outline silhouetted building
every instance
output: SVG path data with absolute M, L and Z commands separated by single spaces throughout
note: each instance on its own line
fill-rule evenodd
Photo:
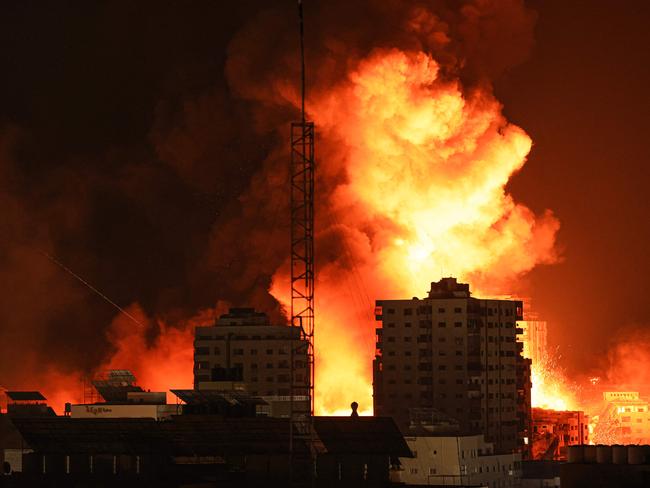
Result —
M 288 486 L 290 462 L 288 436 L 289 428 L 288 419 L 252 417 L 233 418 L 211 415 L 182 415 L 160 423 L 151 419 L 73 419 L 62 417 L 47 419 L 16 419 L 16 427 L 24 439 L 25 449 L 22 459 L 23 474 L 15 479 L 14 486 L 122 486 L 131 484 L 141 486 Z M 412 455 L 401 434 L 391 419 L 371 417 L 314 417 L 313 436 L 315 449 L 314 486 L 355 486 L 380 487 L 389 486 L 390 467 L 398 465 L 400 458 Z M 294 445 L 294 456 L 309 457 L 312 450 L 306 442 L 298 440 Z M 310 479 L 294 479 L 294 486 L 311 486 Z
M 567 462 L 560 465 L 560 480 L 562 488 L 647 488 L 650 484 L 650 445 L 583 445 L 581 446 L 568 446 L 567 451 Z
M 526 429 L 526 419 L 519 419 L 519 390 L 529 388 L 530 382 L 522 378 L 526 373 L 525 368 L 517 368 L 522 365 L 521 344 L 517 343 L 516 321 L 522 319 L 522 302 L 515 300 L 477 299 L 470 296 L 469 284 L 459 283 L 453 278 L 445 278 L 431 285 L 429 295 L 425 299 L 397 300 L 377 300 L 376 319 L 383 323 L 377 330 L 377 349 L 373 372 L 374 411 L 376 415 L 393 417 L 404 433 L 408 432 L 410 408 L 434 408 L 457 419 L 463 432 L 484 433 L 486 441 L 493 443 L 498 453 L 517 450 L 523 442 L 518 439 Z
M 11 417 L 55 416 L 56 415 L 52 408 L 47 405 L 45 397 L 39 391 L 6 391 L 5 394 L 7 398 L 7 414 Z
M 267 315 L 250 308 L 231 308 L 228 313 L 220 316 L 215 325 L 196 328 L 194 347 L 194 389 L 233 390 L 246 390 L 250 395 L 262 397 L 269 405 L 274 416 L 289 415 L 291 374 L 290 365 L 291 348 L 294 347 L 294 365 L 298 384 L 309 377 L 309 370 L 307 358 L 307 342 L 296 340 L 297 329 L 282 325 L 270 325 Z M 309 398 L 306 391 L 301 395 L 297 395 L 293 400 L 308 402 Z
M 532 446 L 533 429 L 532 424 L 532 382 L 531 373 L 532 363 L 531 359 L 525 358 L 520 354 L 516 357 L 517 387 L 517 411 L 518 433 L 519 450 L 522 454 L 522 459 L 526 460 L 532 458 L 531 450 Z M 518 351 L 521 351 L 522 346 L 522 342 L 516 342 Z M 516 332 L 519 333 L 519 327 Z
M 522 462 L 522 469 L 521 488 L 558 488 L 561 486 L 560 481 L 560 471 L 561 463 L 556 461 L 527 460 Z

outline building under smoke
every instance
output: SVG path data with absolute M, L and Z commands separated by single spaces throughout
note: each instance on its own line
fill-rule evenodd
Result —
M 483 433 L 487 442 L 493 442 L 498 453 L 520 449 L 530 421 L 519 414 L 521 402 L 529 401 L 529 383 L 520 378 L 527 368 L 522 368 L 521 344 L 517 343 L 516 321 L 522 319 L 522 301 L 512 300 L 477 299 L 470 296 L 469 284 L 459 283 L 453 278 L 445 278 L 432 285 L 428 296 L 423 299 L 377 301 L 376 317 L 382 324 L 377 330 L 377 348 L 373 371 L 374 410 L 376 415 L 393 417 L 404 433 L 409 431 L 409 410 L 415 408 L 433 408 L 458 420 L 462 432 Z M 528 401 L 524 394 L 528 384 Z
M 268 316 L 251 308 L 231 308 L 228 313 L 220 316 L 214 325 L 197 327 L 195 331 L 194 356 L 194 388 L 198 390 L 244 390 L 252 395 L 261 397 L 276 407 L 274 415 L 281 414 L 282 408 L 281 403 L 288 408 L 291 391 L 291 348 L 294 347 L 294 373 L 298 381 L 308 382 L 309 372 L 307 357 L 307 342 L 296 339 L 297 329 L 282 325 L 271 325 Z M 303 391 L 294 396 L 294 400 L 308 401 L 308 391 Z

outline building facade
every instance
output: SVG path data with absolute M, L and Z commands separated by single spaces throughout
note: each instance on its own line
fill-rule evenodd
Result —
M 641 398 L 639 392 L 629 391 L 608 391 L 603 393 L 603 397 L 605 404 L 604 410 L 599 416 L 595 431 L 594 441 L 621 444 L 650 444 L 650 406 L 649 402 Z
M 559 411 L 534 408 L 532 417 L 533 425 L 532 448 L 532 458 L 536 460 L 563 461 L 567 460 L 567 446 L 589 444 L 589 417 L 581 411 Z
M 291 374 L 291 348 L 294 347 L 293 356 L 297 383 L 308 382 L 309 374 L 307 355 L 307 343 L 296 339 L 297 329 L 282 325 L 271 325 L 266 314 L 258 312 L 251 308 L 232 308 L 218 319 L 214 325 L 197 327 L 195 331 L 194 354 L 194 387 L 199 390 L 203 382 L 210 388 L 215 388 L 215 383 L 236 383 L 243 386 L 249 394 L 265 397 L 286 397 L 290 396 Z
M 538 313 L 533 310 L 531 304 L 531 299 L 523 299 L 524 307 L 524 320 L 518 321 L 518 327 L 522 329 L 520 340 L 523 345 L 522 355 L 526 358 L 530 358 L 534 366 L 540 366 L 546 361 L 547 351 L 547 322 L 541 319 Z
M 521 455 L 517 453 L 495 454 L 491 443 L 486 443 L 482 435 L 467 435 L 451 436 L 447 435 L 411 436 L 406 435 L 405 439 L 413 454 L 414 458 L 400 458 L 401 467 L 394 477 L 394 481 L 409 485 L 460 486 L 477 486 L 493 488 L 519 487 L 521 478 Z
M 530 421 L 519 417 L 519 388 L 523 388 L 530 383 L 521 378 L 526 368 L 518 368 L 522 361 L 521 344 L 517 342 L 517 321 L 522 319 L 522 301 L 513 300 L 479 299 L 470 296 L 469 285 L 460 283 L 453 278 L 445 278 L 432 285 L 428 295 L 425 299 L 397 300 L 378 300 L 376 304 L 376 319 L 382 323 L 377 330 L 377 346 L 373 369 L 373 399 L 375 415 L 393 417 L 403 432 L 407 432 L 410 423 L 409 410 L 415 408 L 433 408 L 458 420 L 462 432 L 483 433 L 487 441 L 493 443 L 498 452 L 518 451 L 522 442 L 520 438 Z

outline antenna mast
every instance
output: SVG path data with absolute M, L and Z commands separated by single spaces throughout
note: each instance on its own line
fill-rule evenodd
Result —
M 290 419 L 290 470 L 292 481 L 297 481 L 295 471 L 298 443 L 306 443 L 312 455 L 313 445 L 313 433 L 312 419 L 314 412 L 314 165 L 314 123 L 306 120 L 305 105 L 305 74 L 303 9 L 302 0 L 298 0 L 298 8 L 300 36 L 301 84 L 301 121 L 291 123 L 290 201 L 291 217 L 291 326 L 292 339 L 291 356 Z M 309 464 L 305 463 L 313 476 L 310 455 Z M 295 363 L 304 361 L 305 355 L 308 363 L 302 366 Z

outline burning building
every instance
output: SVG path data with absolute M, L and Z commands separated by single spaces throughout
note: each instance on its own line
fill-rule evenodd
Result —
M 533 408 L 532 415 L 532 458 L 536 460 L 561 461 L 567 460 L 567 446 L 590 444 L 589 429 L 589 417 L 580 411 L 563 411 L 547 410 L 539 408 Z
M 530 309 L 530 300 L 524 300 L 524 319 L 518 322 L 519 327 L 523 330 L 521 337 L 521 341 L 523 344 L 523 349 L 522 353 L 525 358 L 530 358 L 534 365 L 541 365 L 546 358 L 547 352 L 547 322 L 541 319 L 538 313 Z
M 607 391 L 603 392 L 604 406 L 598 417 L 594 432 L 594 436 L 599 443 L 615 444 L 645 444 L 650 443 L 650 406 L 648 401 L 642 399 L 637 391 Z
M 522 361 L 517 336 L 516 321 L 522 319 L 522 301 L 482 299 L 470 297 L 469 284 L 458 283 L 455 278 L 445 278 L 432 284 L 427 298 L 406 300 L 377 300 L 376 317 L 382 324 L 377 330 L 377 350 L 374 365 L 373 389 L 375 414 L 394 417 L 400 429 L 406 432 L 409 426 L 409 410 L 415 408 L 433 408 L 458 420 L 461 429 L 467 432 L 482 433 L 498 452 L 518 450 L 521 446 L 519 437 L 528 424 L 521 425 L 518 416 L 518 382 L 517 366 Z

